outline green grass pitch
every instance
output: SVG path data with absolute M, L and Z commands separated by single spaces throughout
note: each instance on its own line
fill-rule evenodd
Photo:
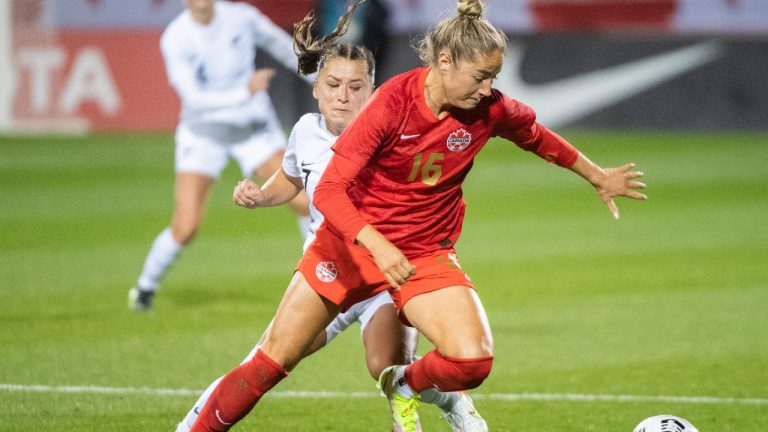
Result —
M 464 189 L 469 209 L 458 250 L 463 265 L 476 283 L 490 319 L 495 339 L 496 359 L 491 377 L 473 394 L 492 431 L 629 431 L 644 417 L 666 413 L 686 417 L 704 432 L 765 432 L 768 423 L 768 134 L 565 133 L 564 135 L 604 167 L 634 161 L 646 174 L 648 202 L 618 199 L 622 219 L 615 221 L 584 180 L 503 142 L 492 142 L 480 155 Z M 241 361 L 269 321 L 301 251 L 296 222 L 286 208 L 248 211 L 231 204 L 231 189 L 240 176 L 232 163 L 209 198 L 208 214 L 196 241 L 168 275 L 151 314 L 137 315 L 126 310 L 126 293 L 137 277 L 151 241 L 170 220 L 173 174 L 173 143 L 170 135 L 119 135 L 84 138 L 0 137 L 0 431 L 172 431 L 203 387 Z M 358 329 L 354 328 L 301 365 L 234 430 L 287 431 L 389 431 L 388 409 L 365 371 Z M 422 419 L 425 431 L 449 431 L 435 407 L 423 406 Z M 310 396 L 293 397 L 291 391 L 308 391 Z

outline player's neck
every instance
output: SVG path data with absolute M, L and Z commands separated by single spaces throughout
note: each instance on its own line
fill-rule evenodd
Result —
M 441 77 L 431 69 L 430 70 L 424 84 L 424 95 L 426 103 L 430 110 L 438 119 L 442 119 L 449 115 L 450 106 L 443 94 Z
M 213 20 L 216 11 L 212 8 L 209 9 L 190 9 L 189 11 L 194 21 L 202 25 L 206 25 L 210 24 Z

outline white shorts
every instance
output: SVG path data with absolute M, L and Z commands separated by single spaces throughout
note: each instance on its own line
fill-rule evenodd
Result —
M 335 337 L 356 321 L 360 322 L 360 330 L 361 336 L 367 324 L 380 307 L 389 304 L 393 304 L 392 298 L 387 291 L 383 291 L 375 296 L 355 304 L 345 312 L 339 314 L 326 328 L 326 344 L 330 343 Z
M 221 125 L 192 126 L 183 122 L 177 126 L 175 137 L 175 172 L 189 172 L 198 173 L 215 179 L 219 177 L 231 157 L 237 161 L 244 177 L 251 177 L 256 169 L 263 165 L 276 153 L 285 149 L 287 145 L 286 137 L 278 125 L 270 123 L 261 127 L 236 127 Z

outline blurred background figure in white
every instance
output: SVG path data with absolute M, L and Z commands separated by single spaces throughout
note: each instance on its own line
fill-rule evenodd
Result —
M 160 44 L 170 83 L 177 92 L 181 101 L 180 121 L 176 129 L 175 170 L 175 206 L 171 225 L 160 233 L 153 242 L 136 285 L 129 291 L 129 307 L 135 311 L 145 311 L 151 308 L 153 299 L 161 281 L 182 251 L 194 238 L 203 217 L 206 198 L 212 185 L 226 166 L 230 157 L 237 161 L 244 176 L 266 178 L 279 169 L 287 143 L 284 132 L 267 92 L 274 69 L 255 69 L 257 49 L 263 49 L 287 68 L 296 71 L 297 61 L 290 36 L 254 7 L 247 4 L 208 0 L 185 0 L 185 10 L 169 24 L 162 36 Z M 302 191 L 289 205 L 297 215 L 302 234 L 306 233 L 309 222 L 308 199 Z

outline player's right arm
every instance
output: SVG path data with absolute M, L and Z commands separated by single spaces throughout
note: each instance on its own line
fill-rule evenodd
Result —
M 389 124 L 390 113 L 394 112 L 386 103 L 386 96 L 382 96 L 380 89 L 340 136 L 332 148 L 335 152 L 315 190 L 313 203 L 329 223 L 349 241 L 359 244 L 370 251 L 379 269 L 393 288 L 398 289 L 416 270 L 403 253 L 366 220 L 352 202 L 347 192 L 361 171 L 367 164 L 392 128 Z
M 370 251 L 378 268 L 380 269 L 388 282 L 393 288 L 399 289 L 401 284 L 406 283 L 409 278 L 416 273 L 416 267 L 410 263 L 406 256 L 394 244 L 389 241 L 377 230 L 372 225 L 368 224 L 361 229 L 356 238 L 356 242 Z
M 340 155 L 336 153 L 331 159 L 315 191 L 314 198 L 314 204 L 330 224 L 343 233 L 344 237 L 364 247 L 370 251 L 377 266 L 391 286 L 396 289 L 400 288 L 416 270 L 399 248 L 389 241 L 373 226 L 368 223 L 354 206 L 346 192 L 359 173 L 362 167 Z
M 271 207 L 287 203 L 295 197 L 303 187 L 302 183 L 300 178 L 292 177 L 288 176 L 282 168 L 278 170 L 261 186 L 249 179 L 243 179 L 236 186 L 233 193 L 233 200 L 236 204 L 246 208 Z

